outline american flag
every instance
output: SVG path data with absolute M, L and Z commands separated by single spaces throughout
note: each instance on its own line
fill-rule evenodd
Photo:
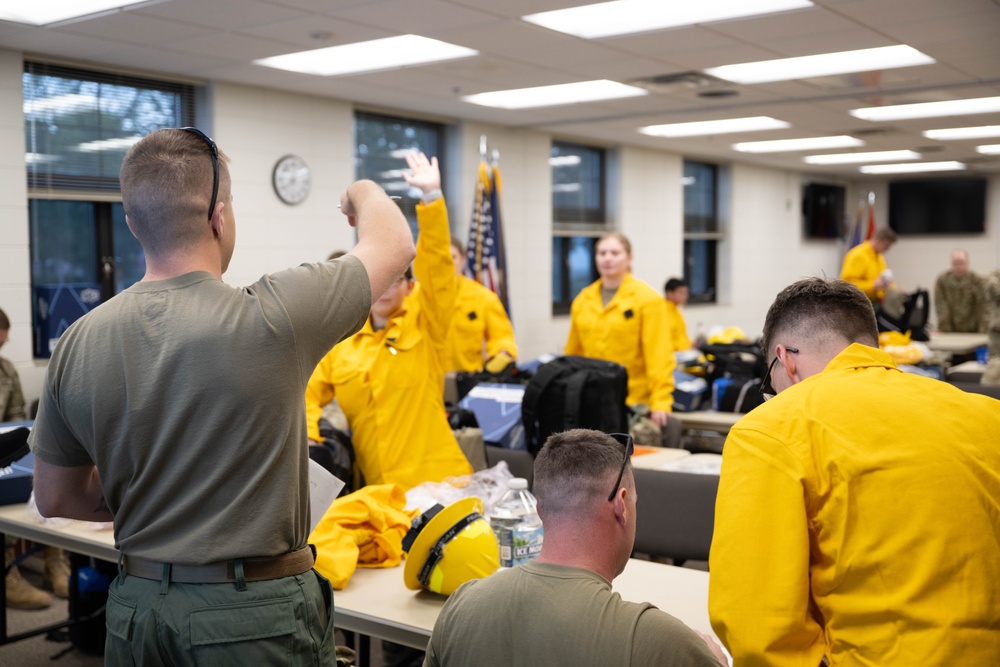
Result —
M 852 248 L 860 244 L 866 240 L 870 240 L 874 234 L 876 227 L 874 209 L 874 192 L 869 192 L 866 197 L 863 195 L 859 203 L 854 224 L 852 226 L 848 239 L 848 249 Z
M 499 202 L 501 187 L 501 178 L 498 166 L 490 166 L 484 161 L 479 164 L 479 176 L 477 182 L 474 206 L 468 239 L 465 275 L 479 282 L 498 295 L 505 309 L 510 314 L 507 294 L 505 245 L 502 229 Z

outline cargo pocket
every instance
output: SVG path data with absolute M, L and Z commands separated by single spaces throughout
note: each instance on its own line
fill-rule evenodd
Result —
M 108 637 L 105 646 L 105 660 L 107 664 L 122 665 L 134 664 L 132 657 L 131 644 L 136 607 L 109 592 L 105 610 L 106 614 L 106 625 Z
M 285 665 L 295 665 L 295 637 L 296 625 L 294 604 L 289 598 L 244 604 L 217 606 L 192 611 L 190 615 L 190 633 L 193 653 L 197 665 L 216 667 L 231 665 L 235 667 L 245 667 L 252 664 Z

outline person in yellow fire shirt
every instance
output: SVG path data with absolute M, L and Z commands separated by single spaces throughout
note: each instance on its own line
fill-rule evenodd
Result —
M 451 241 L 451 253 L 457 275 L 458 289 L 455 308 L 448 336 L 445 370 L 476 372 L 485 369 L 491 372 L 499 372 L 515 361 L 517 356 L 517 347 L 511 322 L 498 296 L 484 285 L 463 275 L 467 255 L 462 243 L 453 237 Z
M 419 283 L 415 288 L 409 275 L 402 276 L 372 307 L 370 319 L 358 333 L 333 348 L 316 367 L 308 384 L 305 399 L 310 441 L 320 441 L 318 422 L 323 406 L 336 397 L 350 425 L 357 466 L 368 484 L 395 483 L 406 489 L 426 481 L 441 481 L 447 477 L 472 473 L 472 468 L 462 452 L 448 424 L 443 400 L 444 346 L 458 288 L 449 248 L 450 233 L 446 208 L 440 189 L 440 174 L 436 158 L 429 161 L 422 153 L 406 155 L 411 173 L 403 173 L 408 183 L 423 191 L 422 203 L 416 207 L 420 231 L 413 271 Z

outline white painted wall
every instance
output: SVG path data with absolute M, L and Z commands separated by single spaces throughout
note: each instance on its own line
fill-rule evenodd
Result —
M 232 161 L 238 246 L 225 279 L 232 284 L 249 284 L 262 274 L 302 262 L 322 260 L 332 249 L 349 249 L 355 236 L 336 208 L 340 194 L 353 177 L 353 106 L 346 102 L 231 84 L 210 85 L 206 101 L 211 116 L 202 120 Z M 562 350 L 568 330 L 568 317 L 551 316 L 551 175 L 548 163 L 551 135 L 472 122 L 455 124 L 448 155 L 442 157 L 453 232 L 466 238 L 479 158 L 479 136 L 486 133 L 490 147 L 499 149 L 503 181 L 502 211 L 506 233 L 512 317 L 524 359 Z M 779 289 L 803 275 L 838 275 L 844 249 L 843 242 L 802 240 L 800 205 L 803 174 L 744 164 L 732 164 L 728 237 L 720 249 L 720 301 L 715 305 L 688 307 L 686 315 L 691 333 L 714 326 L 739 325 L 751 338 L 759 335 L 766 309 Z M 46 364 L 31 360 L 30 284 L 20 54 L 0 50 L 0 304 L 12 319 L 11 341 L 2 351 L 19 369 L 28 401 L 38 396 Z M 617 227 L 634 242 L 634 274 L 660 291 L 666 278 L 682 271 L 682 155 L 636 147 L 618 149 Z M 1000 258 L 1000 176 L 991 181 L 986 235 L 967 238 L 906 238 L 892 249 L 887 259 L 904 286 L 930 286 L 935 275 L 947 267 L 949 250 L 959 246 L 969 248 L 976 271 L 994 270 Z M 313 189 L 305 203 L 294 207 L 283 205 L 272 192 L 271 173 L 276 160 L 290 152 L 303 157 L 313 170 Z M 886 223 L 886 182 L 875 183 L 878 222 Z M 847 201 L 855 201 L 861 187 L 852 187 Z

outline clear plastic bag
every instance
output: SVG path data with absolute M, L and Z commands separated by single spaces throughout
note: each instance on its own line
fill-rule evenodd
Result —
M 439 503 L 445 507 L 465 497 L 479 497 L 484 504 L 485 516 L 489 516 L 493 506 L 508 490 L 508 480 L 513 477 L 505 461 L 500 461 L 497 465 L 468 475 L 447 478 L 444 482 L 426 482 L 410 489 L 407 493 L 406 511 L 417 509 L 422 513 Z

